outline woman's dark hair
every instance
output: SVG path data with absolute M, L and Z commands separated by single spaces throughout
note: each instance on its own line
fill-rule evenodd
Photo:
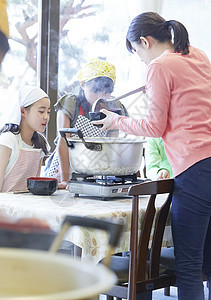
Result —
M 114 89 L 114 83 L 112 79 L 108 77 L 98 77 L 85 82 L 85 85 L 90 86 L 93 93 L 98 93 L 103 92 L 106 94 L 112 93 Z M 81 87 L 79 93 L 78 97 L 77 97 L 80 103 L 81 107 L 86 115 L 91 110 L 91 106 L 87 100 L 85 96 L 84 91 Z
M 0 51 L 3 55 L 4 56 L 7 52 L 9 49 L 9 45 L 7 37 L 1 32 L 3 31 L 0 31 Z
M 189 53 L 189 40 L 188 33 L 184 25 L 177 21 L 173 20 L 167 21 L 158 14 L 154 12 L 147 12 L 139 15 L 134 18 L 129 26 L 126 38 L 126 46 L 129 52 L 133 53 L 133 49 L 131 44 L 132 42 L 141 43 L 140 38 L 141 37 L 151 36 L 160 42 L 172 41 L 172 30 L 173 32 L 173 40 L 174 52 L 182 53 L 184 55 Z

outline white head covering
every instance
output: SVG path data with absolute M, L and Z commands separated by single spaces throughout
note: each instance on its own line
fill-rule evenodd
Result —
M 12 99 L 11 107 L 5 123 L 10 123 L 20 125 L 21 119 L 21 107 L 26 107 L 36 102 L 41 99 L 46 97 L 49 98 L 47 94 L 40 88 L 35 86 L 33 86 L 23 85 L 19 90 L 17 97 L 14 98 L 16 99 Z

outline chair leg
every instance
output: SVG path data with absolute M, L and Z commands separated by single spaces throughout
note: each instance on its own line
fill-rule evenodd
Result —
M 169 287 L 165 287 L 164 290 L 164 295 L 166 296 L 170 296 L 170 285 Z

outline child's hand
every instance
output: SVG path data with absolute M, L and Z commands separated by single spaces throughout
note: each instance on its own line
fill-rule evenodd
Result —
M 68 183 L 65 181 L 61 181 L 63 182 L 59 182 L 58 185 L 58 189 L 68 189 Z
M 165 179 L 170 178 L 170 174 L 167 170 L 163 169 L 159 171 L 157 175 L 157 179 L 160 180 L 161 179 Z

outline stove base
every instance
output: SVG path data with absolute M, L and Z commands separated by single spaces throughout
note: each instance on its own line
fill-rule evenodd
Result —
M 111 198 L 118 198 L 123 196 L 127 196 L 128 192 L 130 186 L 144 182 L 147 179 L 139 179 L 135 182 L 132 182 L 120 184 L 118 183 L 110 184 L 106 184 L 106 185 L 94 182 L 76 181 L 74 181 L 70 180 L 68 187 L 70 193 L 74 193 L 77 197 L 80 195 L 89 195 L 95 197 L 100 197 L 102 201 L 103 200 L 111 200 Z

